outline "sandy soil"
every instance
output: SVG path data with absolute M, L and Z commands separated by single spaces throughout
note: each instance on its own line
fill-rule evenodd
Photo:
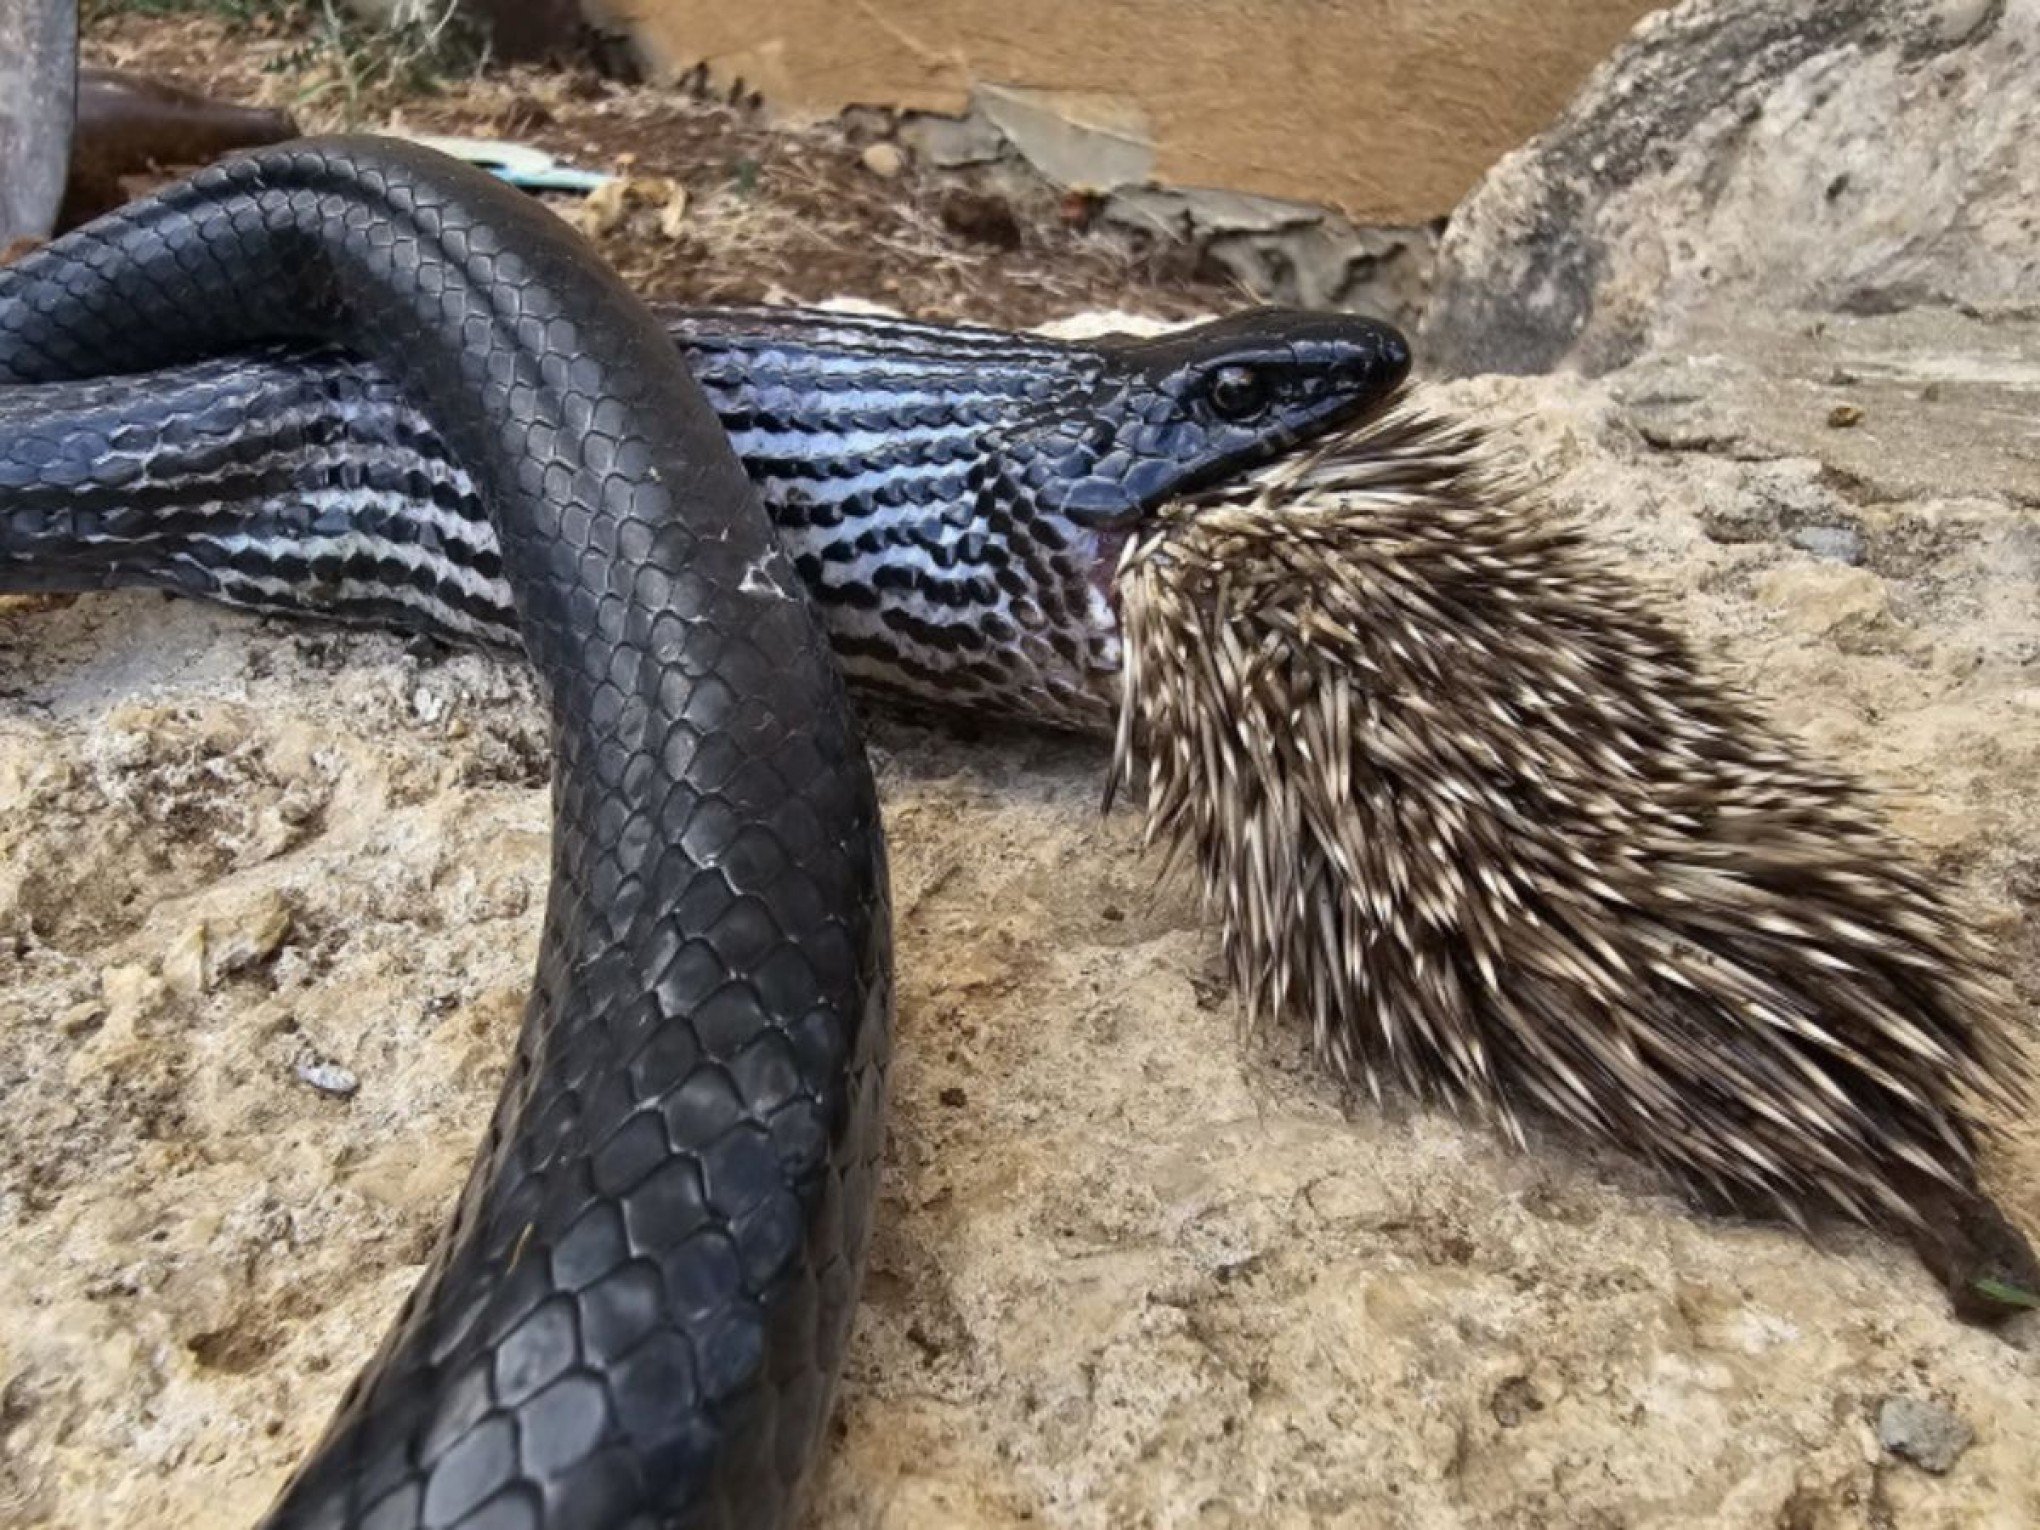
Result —
M 1427 1111 L 1347 1105 L 1283 1032 L 1242 1039 L 1190 898 L 1154 884 L 1129 816 L 1099 817 L 1102 746 L 875 720 L 872 731 L 894 854 L 901 1026 L 881 1227 L 812 1526 L 2023 1526 L 2040 1521 L 2040 1323 L 1997 1337 L 1959 1326 L 1907 1251 L 1858 1233 L 1797 1233 L 1694 1216 L 1633 1164 L 1547 1140 L 1518 1155 L 1485 1130 Z M 104 597 L 10 612 L 0 635 L 0 1525 L 205 1527 L 249 1523 L 308 1443 L 414 1277 L 486 1117 L 529 973 L 547 864 L 542 720 L 523 676 L 493 661 L 414 654 L 392 639 L 294 629 L 151 597 Z M 1651 359 L 1599 381 L 1476 379 L 1449 387 L 1452 402 L 1496 421 L 1717 662 L 1746 679 L 1811 746 L 1894 788 L 1897 821 L 1985 915 L 2032 1014 L 2040 977 L 2040 445 L 2031 430 L 2040 334 L 1814 324 L 1766 315 L 1692 360 Z M 1879 1443 L 1880 1409 L 1916 1398 L 1969 1445 L 1933 1472 Z M 2040 1231 L 2040 1132 L 2016 1122 L 1992 1176 L 2017 1218 Z

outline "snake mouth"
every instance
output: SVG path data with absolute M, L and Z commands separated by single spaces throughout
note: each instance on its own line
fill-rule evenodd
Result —
M 1102 598 L 1117 624 L 1120 613 L 1119 578 L 1125 556 L 1135 537 L 1134 528 L 1095 532 L 1094 556 L 1089 569 L 1088 579 L 1093 590 Z
M 1212 511 L 1281 506 L 1285 515 L 1308 521 L 1312 497 L 1335 493 L 1461 495 L 1478 500 L 1504 458 L 1482 432 L 1461 427 L 1429 407 L 1420 390 L 1405 383 L 1376 400 L 1343 427 L 1280 450 L 1257 465 L 1171 495 L 1130 527 L 1093 531 L 1095 556 L 1089 580 L 1106 602 L 1116 626 L 1125 629 L 1124 592 L 1136 566 L 1163 549 L 1170 538 Z

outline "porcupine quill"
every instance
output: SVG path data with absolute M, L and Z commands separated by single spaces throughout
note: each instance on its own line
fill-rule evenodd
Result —
M 1808 761 L 1695 655 L 1574 527 L 1542 510 L 1475 428 L 1431 413 L 1407 394 L 1337 441 L 1171 507 L 1125 549 L 1118 580 L 1126 659 L 1114 782 L 1146 787 L 1147 835 L 1194 859 L 1250 1018 L 1300 1013 L 1320 1055 L 1344 1080 L 1480 1107 L 1521 1143 L 1520 1111 L 1533 1109 L 1658 1163 L 1706 1205 L 1805 1219 L 1832 1213 L 1909 1237 L 1969 1317 L 2001 1316 L 2040 1289 L 2040 1264 L 1977 1183 L 1985 1109 L 2019 1107 L 2027 1068 L 1980 939 L 1899 848 L 1862 789 Z

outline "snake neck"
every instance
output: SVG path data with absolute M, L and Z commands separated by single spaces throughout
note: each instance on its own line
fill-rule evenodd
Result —
M 719 416 L 817 606 L 846 675 L 861 691 L 1095 732 L 1108 725 L 1117 698 L 1120 635 L 1105 587 L 1119 539 L 1083 526 L 1047 503 L 1056 481 L 1040 422 L 1095 391 L 1107 359 L 1080 347 L 1000 334 L 807 311 L 755 309 L 662 314 Z M 0 393 L 0 590 L 162 587 L 260 611 L 390 627 L 505 651 L 522 647 L 497 538 L 472 478 L 383 369 L 335 351 L 274 348 L 142 376 L 59 384 Z
M 669 327 L 710 398 L 823 616 L 844 671 L 860 688 L 939 705 L 1093 730 L 1108 726 L 1117 700 L 1121 650 L 1116 615 L 1107 593 L 1121 538 L 1083 524 L 1060 506 L 1058 493 L 1076 470 L 1059 423 L 1096 398 L 1115 368 L 1104 351 L 998 331 L 814 311 L 756 308 L 668 313 Z
M 722 423 L 816 604 L 845 674 L 860 689 L 942 707 L 1090 731 L 1110 731 L 1119 695 L 1121 640 L 1110 585 L 1125 538 L 1162 503 L 1218 474 L 1237 471 L 1371 406 L 1400 380 L 1408 355 L 1392 329 L 1345 317 L 1259 312 L 1146 341 L 1116 337 L 1089 344 L 816 310 L 744 308 L 671 312 L 663 319 Z M 382 370 L 339 353 L 273 349 L 110 382 L 43 385 L 0 398 L 0 590 L 159 586 L 255 609 L 382 625 L 517 651 L 521 636 L 490 519 L 470 476 Z

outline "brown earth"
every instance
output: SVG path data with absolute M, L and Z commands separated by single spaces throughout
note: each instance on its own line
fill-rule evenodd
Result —
M 122 13 L 105 18 L 86 37 L 89 62 L 167 77 L 223 98 L 291 108 L 307 132 L 365 129 L 516 139 L 582 168 L 627 173 L 643 195 L 599 239 L 605 254 L 647 297 L 669 302 L 813 301 L 853 295 L 933 318 L 969 318 L 1019 327 L 1086 310 L 1122 308 L 1179 318 L 1231 302 L 1229 285 L 1190 269 L 1195 258 L 1182 248 L 1121 230 L 1089 230 L 1092 205 L 1004 179 L 995 188 L 925 172 L 908 158 L 896 174 L 880 174 L 865 162 L 870 133 L 828 124 L 798 131 L 770 127 L 756 112 L 680 91 L 625 87 L 593 74 L 521 69 L 451 79 L 430 92 L 391 87 L 375 65 L 343 50 L 313 47 L 291 26 L 230 27 L 211 14 L 156 16 Z M 672 185 L 683 190 L 682 208 L 668 220 Z M 564 215 L 578 217 L 576 202 L 555 198 Z
M 1008 127 L 1061 183 L 1109 190 L 1124 182 L 1215 188 L 1338 206 L 1358 224 L 1419 224 L 1447 213 L 1495 159 L 1541 128 L 1654 0 L 1574 0 L 1563 6 L 1508 0 L 1472 4 L 1417 0 L 1035 0 L 921 0 L 911 5 L 842 5 L 833 0 L 756 0 L 740 7 L 709 0 L 601 0 L 595 11 L 624 23 L 668 71 L 704 67 L 717 80 L 741 80 L 784 110 L 826 115 L 863 103 L 958 114 L 972 105 Z

